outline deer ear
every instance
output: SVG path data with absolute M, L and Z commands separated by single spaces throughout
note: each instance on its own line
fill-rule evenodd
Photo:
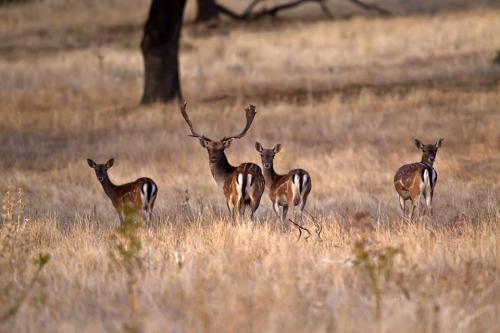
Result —
M 89 166 L 89 167 L 94 168 L 96 167 L 96 162 L 91 159 L 87 158 L 87 162 Z
M 414 141 L 417 148 L 422 150 L 425 147 L 423 143 L 419 140 L 415 138 L 414 137 Z
M 281 148 L 281 144 L 276 144 L 273 148 L 273 152 L 276 154 L 280 152 Z
M 256 142 L 255 145 L 256 150 L 260 153 L 264 152 L 263 151 L 263 148 L 261 144 L 258 142 Z
M 108 169 L 112 167 L 114 163 L 114 158 L 111 158 L 111 159 L 107 161 L 105 165 L 106 169 Z
M 440 148 L 442 145 L 443 140 L 444 142 L 444 138 L 440 138 L 435 145 L 436 148 Z

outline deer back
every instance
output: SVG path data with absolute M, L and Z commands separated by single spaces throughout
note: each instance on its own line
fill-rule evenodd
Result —
M 437 174 L 434 168 L 422 162 L 415 163 L 404 165 L 397 170 L 394 179 L 394 184 L 397 191 L 403 198 L 415 197 L 421 193 L 423 187 L 427 181 L 432 190 L 437 180 Z
M 118 209 L 128 206 L 129 208 L 142 209 L 144 203 L 142 201 L 142 188 L 146 182 L 153 182 L 151 179 L 142 177 L 136 180 L 136 181 L 116 186 L 114 192 L 110 196 L 114 206 Z
M 253 163 L 243 163 L 237 167 L 227 179 L 224 185 L 224 193 L 227 199 L 228 198 L 235 195 L 240 191 L 242 191 L 248 187 L 252 187 L 256 191 L 262 193 L 264 189 L 265 183 L 263 175 L 260 167 Z

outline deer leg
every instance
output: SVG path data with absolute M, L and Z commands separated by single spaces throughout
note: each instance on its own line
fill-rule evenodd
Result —
M 283 224 L 286 219 L 288 212 L 288 206 L 283 206 L 282 209 L 281 221 Z
M 421 204 L 421 195 L 418 195 L 416 198 L 412 199 L 412 206 L 411 210 L 410 223 L 413 219 L 413 217 L 415 217 L 417 222 L 420 216 Z
M 427 213 L 430 216 L 432 216 L 432 190 L 427 190 L 425 194 L 426 207 Z
M 283 206 L 282 210 L 281 227 L 284 228 L 288 225 L 285 221 L 286 221 L 288 211 L 289 207 L 287 206 Z
M 241 200 L 238 199 L 236 203 L 234 203 L 234 208 L 233 208 L 235 212 L 236 218 L 236 222 L 237 224 L 241 224 Z
M 240 216 L 243 218 L 245 218 L 245 214 L 249 205 L 249 203 L 248 205 L 245 201 L 244 202 L 242 198 L 240 201 Z
M 416 202 L 416 220 L 418 221 L 422 215 L 422 197 L 426 198 L 424 197 L 426 196 L 419 195 Z
M 404 217 L 405 211 L 405 201 L 403 197 L 399 195 L 398 198 L 399 196 L 399 202 L 400 208 L 403 214 Z
M 274 202 L 273 203 L 273 209 L 276 215 L 276 221 L 277 225 L 279 223 L 281 219 L 280 212 L 280 208 L 277 201 L 276 201 Z
M 261 199 L 262 199 L 262 193 L 258 193 L 255 187 L 251 197 L 251 220 L 254 221 L 254 215 L 257 209 L 259 208 Z
M 125 215 L 123 209 L 122 209 L 118 211 L 119 221 L 120 219 L 120 225 L 124 225 L 125 221 Z
M 410 208 L 408 220 L 411 223 L 412 222 L 414 213 L 416 206 L 416 205 L 413 199 L 410 200 L 410 206 L 411 204 Z
M 235 221 L 237 225 L 240 225 L 241 223 L 241 217 L 238 211 L 236 209 L 235 211 Z
M 252 222 L 254 221 L 254 216 L 255 208 L 254 210 L 255 203 L 255 199 L 252 194 L 249 193 L 249 200 L 248 207 L 250 211 L 250 217 L 249 217 Z
M 405 206 L 406 200 L 400 195 L 398 195 L 399 200 L 399 204 L 402 214 L 402 219 L 403 221 L 406 217 L 405 210 Z
M 226 201 L 227 206 L 230 217 L 232 222 L 234 223 L 235 221 L 234 207 L 233 207 L 231 199 L 230 199 Z
M 303 220 L 303 215 L 307 201 L 309 192 L 306 192 L 301 195 L 300 209 L 301 221 Z
M 432 206 L 433 196 L 434 188 L 432 188 L 430 192 L 430 204 L 429 211 L 431 218 L 433 215 L 433 210 Z
M 260 202 L 256 198 L 252 198 L 251 200 L 250 207 L 251 212 L 250 214 L 250 218 L 253 223 L 254 221 L 254 215 L 259 206 Z
M 295 204 L 293 194 L 291 195 L 289 195 L 287 199 L 288 203 L 287 210 L 290 209 L 291 211 L 291 215 L 294 222 L 296 222 L 296 217 Z M 286 216 L 285 217 L 286 219 Z
M 152 208 L 150 204 L 148 207 L 148 215 L 147 220 L 148 218 L 148 223 L 150 223 L 152 219 Z

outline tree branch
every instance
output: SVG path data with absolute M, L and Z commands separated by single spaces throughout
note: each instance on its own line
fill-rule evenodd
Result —
M 252 10 L 259 4 L 265 0 L 253 0 L 247 7 L 241 15 L 220 4 L 216 2 L 216 5 L 220 13 L 225 15 L 233 19 L 240 20 L 253 20 L 258 19 L 265 16 L 276 16 L 279 12 L 299 6 L 306 3 L 317 3 L 321 8 L 325 15 L 332 19 L 333 15 L 332 14 L 324 3 L 327 0 L 295 0 L 291 1 L 268 8 L 263 8 L 262 10 L 255 12 Z
M 378 13 L 382 15 L 388 16 L 392 16 L 393 15 L 390 11 L 386 9 L 373 4 L 367 4 L 359 0 L 346 0 L 358 6 L 363 8 L 363 9 L 376 11 Z
M 281 11 L 288 10 L 306 3 L 317 3 L 325 15 L 329 18 L 334 18 L 332 13 L 325 3 L 328 0 L 292 0 L 288 2 L 276 5 L 269 8 L 264 8 L 260 11 L 254 12 L 253 11 L 257 5 L 265 1 L 266 0 L 252 0 L 245 10 L 240 14 L 218 3 L 214 3 L 220 13 L 236 20 L 254 20 L 266 16 L 276 16 Z M 374 4 L 368 4 L 360 0 L 346 0 L 357 6 L 369 11 L 374 11 L 381 15 L 392 16 L 393 12 Z
M 253 0 L 245 10 L 242 15 L 246 17 L 248 17 L 251 13 L 254 8 L 261 2 L 264 0 Z
M 299 235 L 297 240 L 300 240 L 302 234 L 302 230 L 305 230 L 308 234 L 308 236 L 304 239 L 307 240 L 310 236 L 311 234 L 309 230 L 306 228 L 294 222 L 293 220 L 289 219 L 288 219 L 296 228 L 297 226 L 298 232 L 299 230 Z
M 304 211 L 312 220 L 315 225 L 315 231 L 317 235 L 319 241 L 322 241 L 321 234 L 323 227 L 321 223 L 317 221 L 317 219 L 308 211 L 304 209 Z

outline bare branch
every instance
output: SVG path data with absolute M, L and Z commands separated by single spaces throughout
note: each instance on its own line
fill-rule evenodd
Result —
M 328 18 L 333 19 L 334 17 L 333 13 L 330 10 L 326 4 L 323 1 L 319 3 L 319 4 L 323 12 Z
M 322 10 L 329 18 L 333 17 L 332 13 L 329 10 L 324 3 L 327 0 L 295 0 L 280 4 L 277 5 L 270 8 L 265 8 L 252 14 L 253 9 L 260 3 L 265 0 L 253 0 L 249 5 L 243 12 L 241 15 L 217 3 L 216 5 L 220 13 L 227 15 L 233 19 L 240 20 L 251 20 L 258 19 L 265 16 L 276 16 L 278 12 L 293 8 L 301 5 L 307 3 L 316 3 L 320 5 Z
M 393 15 L 390 11 L 386 9 L 373 4 L 367 4 L 359 0 L 346 0 L 354 4 L 367 10 L 372 10 L 382 15 L 390 16 Z
M 321 234 L 323 227 L 321 223 L 317 221 L 316 217 L 311 214 L 310 212 L 304 209 L 304 211 L 312 220 L 315 225 L 315 233 L 316 233 L 319 240 L 320 241 L 322 241 Z
M 317 235 L 319 241 L 322 241 L 321 234 L 323 228 L 322 224 L 318 222 L 314 219 L 313 218 L 313 222 L 315 223 L 315 231 Z
M 308 234 L 308 236 L 304 239 L 307 240 L 310 236 L 311 234 L 309 230 L 306 228 L 294 222 L 293 220 L 289 219 L 288 219 L 296 228 L 297 226 L 298 232 L 299 230 L 299 235 L 297 240 L 300 240 L 302 234 L 302 230 L 305 230 Z
M 220 13 L 225 15 L 233 19 L 238 20 L 244 20 L 248 18 L 244 16 L 233 11 L 217 3 L 216 2 L 216 6 Z
M 248 17 L 251 13 L 254 8 L 261 2 L 264 0 L 253 0 L 245 10 L 242 15 L 244 17 Z

